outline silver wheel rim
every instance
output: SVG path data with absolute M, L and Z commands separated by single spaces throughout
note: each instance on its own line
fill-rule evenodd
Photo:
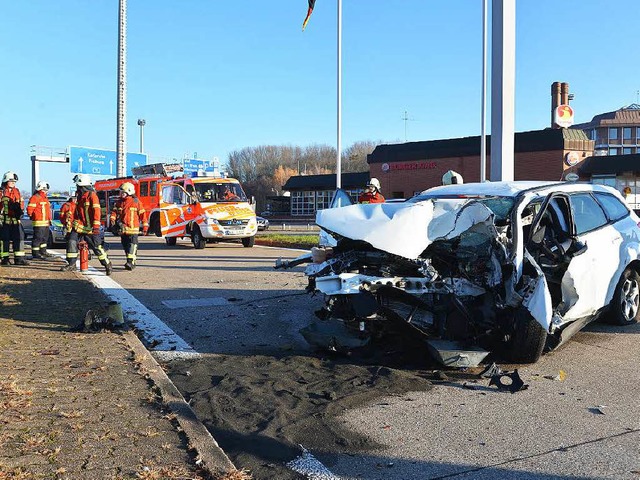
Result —
M 637 315 L 640 304 L 640 288 L 637 281 L 634 279 L 625 279 L 625 280 L 622 286 L 621 306 L 623 315 L 627 321 L 634 319 Z

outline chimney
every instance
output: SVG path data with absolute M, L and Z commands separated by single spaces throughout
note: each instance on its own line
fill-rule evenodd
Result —
M 561 84 L 561 104 L 564 105 L 568 105 L 569 103 L 569 96 L 570 98 L 569 91 L 569 84 L 565 82 L 564 82 L 562 83 Z
M 562 97 L 561 96 L 561 82 L 554 82 L 551 87 L 551 95 L 552 99 L 551 110 L 551 127 L 556 129 L 560 127 L 555 123 L 555 111 L 556 107 L 560 105 Z M 567 86 L 568 91 L 568 83 Z

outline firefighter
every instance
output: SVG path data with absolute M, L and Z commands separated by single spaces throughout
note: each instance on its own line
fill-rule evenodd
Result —
M 358 197 L 358 203 L 385 203 L 385 198 L 380 192 L 381 188 L 379 180 L 376 178 L 371 178 L 367 183 L 363 193 Z
M 133 184 L 129 182 L 125 182 L 120 187 L 120 198 L 116 203 L 110 215 L 110 224 L 113 227 L 112 232 L 121 237 L 121 243 L 125 253 L 126 257 L 125 269 L 130 271 L 134 269 L 136 265 L 136 257 L 138 246 L 138 235 L 142 224 L 142 235 L 147 235 L 149 226 L 147 217 L 147 213 L 143 206 L 135 194 L 135 189 Z
M 18 178 L 17 174 L 11 171 L 7 171 L 3 176 L 1 185 L 0 206 L 0 223 L 2 226 L 0 256 L 0 265 L 10 265 L 9 252 L 11 244 L 13 244 L 14 260 L 14 265 L 29 265 L 25 258 L 24 243 L 24 230 L 20 221 L 23 211 L 23 199 L 19 189 L 15 186 Z
M 67 243 L 66 254 L 67 264 L 60 269 L 64 271 L 73 271 L 77 269 L 76 263 L 78 255 L 78 242 L 84 240 L 96 255 L 101 264 L 105 267 L 106 275 L 112 275 L 112 265 L 104 249 L 100 238 L 101 210 L 99 200 L 94 188 L 90 176 L 86 174 L 77 174 L 73 179 L 77 189 L 77 202 Z
M 27 212 L 31 219 L 33 227 L 32 254 L 32 259 L 45 259 L 53 256 L 47 252 L 47 243 L 50 232 L 50 228 L 52 218 L 50 202 L 47 197 L 47 193 L 50 188 L 49 183 L 40 180 L 36 186 L 36 190 L 29 200 L 27 207 Z
M 77 203 L 75 196 L 72 196 L 61 206 L 60 211 L 60 220 L 62 224 L 65 234 L 65 240 L 68 241 L 69 235 L 72 229 L 72 223 L 74 219 L 74 215 Z

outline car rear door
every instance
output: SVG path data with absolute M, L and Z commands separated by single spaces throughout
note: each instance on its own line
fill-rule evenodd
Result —
M 620 233 L 608 219 L 603 209 L 589 192 L 582 192 L 569 195 L 576 239 L 586 245 L 586 249 L 583 254 L 573 258 L 563 280 L 563 298 L 570 307 L 564 314 L 565 320 L 573 320 L 591 315 L 608 303 L 606 296 L 609 285 L 614 277 L 617 278 L 620 265 L 620 250 L 622 242 L 622 237 Z

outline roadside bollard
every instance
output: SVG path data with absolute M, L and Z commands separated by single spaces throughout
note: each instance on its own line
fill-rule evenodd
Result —
M 88 270 L 89 266 L 88 262 L 89 260 L 89 250 L 87 242 L 82 241 L 78 243 L 79 254 L 80 260 L 80 271 L 83 272 Z

